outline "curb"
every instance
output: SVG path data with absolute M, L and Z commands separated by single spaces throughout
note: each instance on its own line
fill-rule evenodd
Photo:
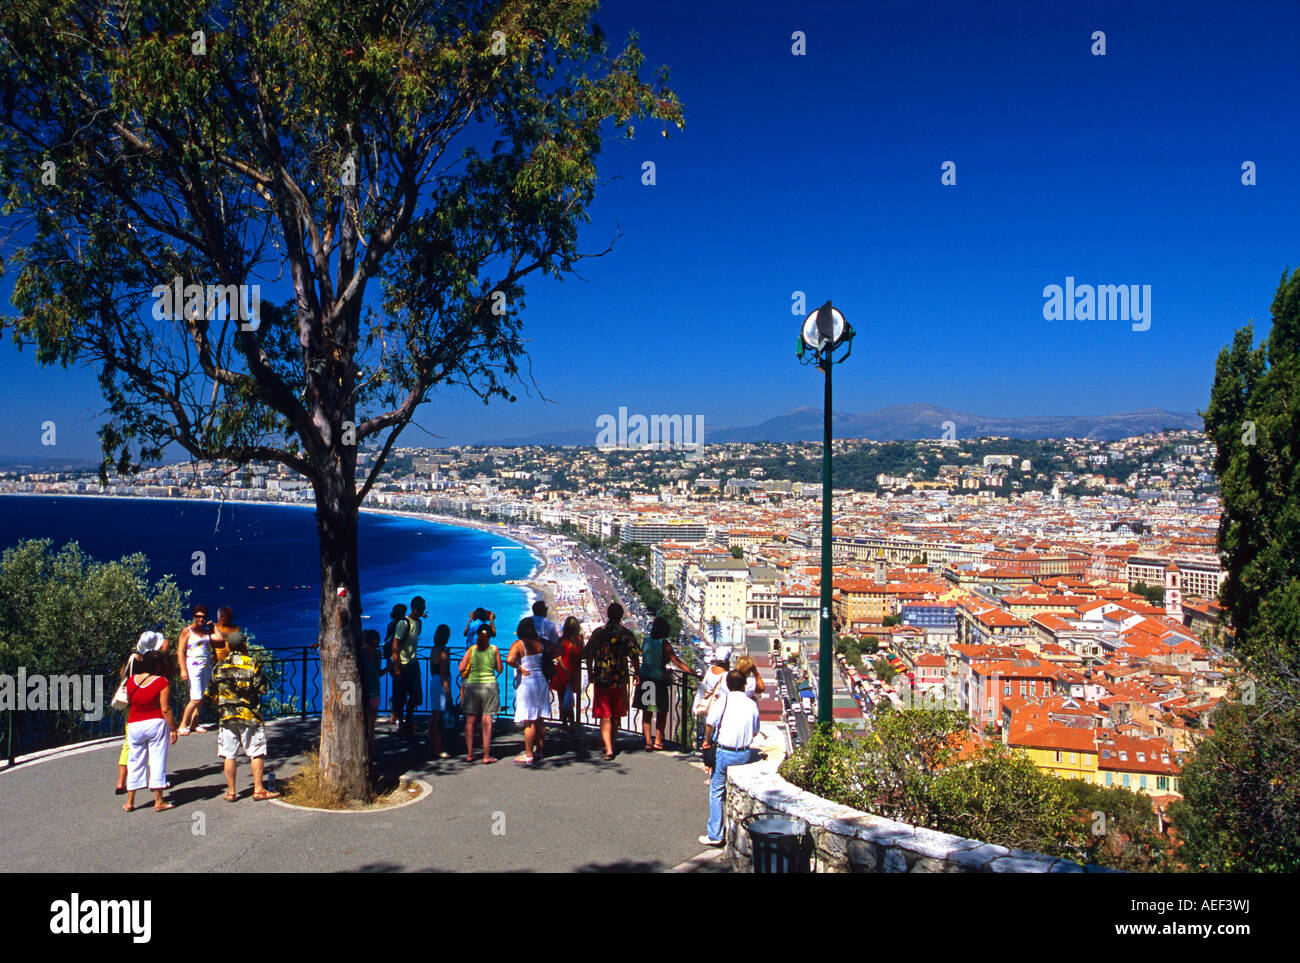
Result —
M 663 871 L 667 873 L 687 873 L 699 871 L 705 868 L 711 863 L 726 857 L 726 847 L 720 847 L 707 850 L 671 868 Z
M 431 795 L 432 789 L 430 784 L 421 779 L 410 778 L 410 772 L 400 777 L 420 787 L 420 793 L 416 796 L 399 803 L 382 807 L 363 809 L 329 809 L 296 805 L 286 801 L 282 798 L 271 799 L 267 801 L 284 809 L 306 813 L 322 813 L 340 815 L 366 815 L 385 814 L 419 802 Z

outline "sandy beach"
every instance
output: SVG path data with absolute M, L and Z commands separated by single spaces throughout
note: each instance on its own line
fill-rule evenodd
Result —
M 499 523 L 495 523 L 425 512 L 405 511 L 395 509 L 363 507 L 360 511 L 393 517 L 413 518 L 450 526 L 469 528 L 502 535 L 512 541 L 525 544 L 535 558 L 535 567 L 526 580 L 511 580 L 511 584 L 519 584 L 530 592 L 529 606 L 539 598 L 543 599 L 551 611 L 555 609 L 555 598 L 553 589 L 543 577 L 546 571 L 547 559 L 545 550 L 526 535 L 507 531 L 508 527 Z

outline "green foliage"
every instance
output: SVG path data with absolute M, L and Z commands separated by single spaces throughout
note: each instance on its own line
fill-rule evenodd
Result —
M 1151 604 L 1157 606 L 1163 606 L 1165 590 L 1162 586 L 1157 586 L 1149 585 L 1141 581 L 1133 583 L 1131 590 L 1135 593 L 1142 596 Z
M 743 559 L 744 555 L 743 547 L 739 546 L 733 546 L 730 550 L 731 556 L 735 559 Z
M 1209 407 L 1204 414 L 1206 433 L 1216 447 L 1215 469 L 1222 491 L 1222 511 L 1217 546 L 1226 556 L 1221 600 L 1237 633 L 1236 651 L 1247 660 L 1270 654 L 1293 668 L 1300 665 L 1300 481 L 1300 439 L 1295 426 L 1300 423 L 1300 272 L 1283 275 L 1271 307 L 1272 329 L 1258 348 L 1253 348 L 1253 330 L 1250 325 L 1236 332 L 1232 344 L 1219 354 Z
M 910 710 L 901 713 L 884 707 L 876 714 L 874 729 L 856 741 L 835 737 L 831 727 L 821 728 L 809 742 L 781 764 L 780 774 L 794 785 L 836 802 L 900 821 L 987 842 L 1117 868 L 1143 870 L 1162 868 L 1162 842 L 1154 833 L 1154 815 L 1149 800 L 1126 790 L 1094 787 L 1077 780 L 1063 780 L 1039 770 L 1027 757 L 994 741 L 977 748 L 970 741 L 968 715 L 956 710 Z M 1103 835 L 1094 834 L 1097 812 L 1108 814 Z
M 882 620 L 882 626 L 887 627 L 897 626 L 901 624 L 901 615 L 897 614 L 885 615 Z
M 1283 275 L 1272 302 L 1270 334 L 1255 348 L 1252 326 L 1242 327 L 1218 357 L 1209 406 L 1204 414 L 1207 435 L 1216 447 L 1215 470 L 1220 482 L 1223 509 L 1217 538 L 1227 576 L 1219 596 L 1235 634 L 1233 647 L 1249 674 L 1250 698 L 1235 697 L 1220 704 L 1212 719 L 1214 731 L 1199 741 L 1193 754 L 1185 760 L 1180 782 L 1184 799 L 1171 808 L 1171 820 L 1186 844 L 1177 857 L 1195 870 L 1293 872 L 1300 870 L 1300 786 L 1294 763 L 1300 740 L 1300 434 L 1300 270 Z
M 831 724 L 822 722 L 814 729 L 806 743 L 780 764 L 779 773 L 786 780 L 825 798 L 853 806 L 861 797 L 858 773 L 860 763 L 855 745 Z
M 851 636 L 840 636 L 836 643 L 835 650 L 838 654 L 844 655 L 847 661 L 856 668 L 861 670 L 863 665 L 861 651 L 858 641 Z
M 89 362 L 98 368 L 112 417 L 101 433 L 105 460 L 123 471 L 158 458 L 168 444 L 235 462 L 274 457 L 307 475 L 338 457 L 335 440 L 344 419 L 355 421 L 357 439 L 404 426 L 436 384 L 462 385 L 483 398 L 506 397 L 523 352 L 520 318 L 527 275 L 565 276 L 584 257 L 577 240 L 598 182 L 596 160 L 609 130 L 631 136 L 637 117 L 682 127 L 682 110 L 662 68 L 648 81 L 635 35 L 613 47 L 593 19 L 597 0 L 560 4 L 530 0 L 419 3 L 385 0 L 355 7 L 299 0 L 141 0 L 106 18 L 96 6 L 53 0 L 8 0 L 0 9 L 0 82 L 6 92 L 0 138 L 5 209 L 32 226 L 7 262 L 15 266 L 13 334 L 45 363 Z M 177 276 L 187 283 L 236 285 L 289 276 L 294 290 L 282 304 L 263 304 L 256 331 L 236 330 L 202 310 L 164 324 L 150 319 L 149 292 Z M 42 180 L 46 160 L 54 164 L 54 184 Z
M 1130 872 L 1149 872 L 1169 869 L 1170 840 L 1159 833 L 1157 820 L 1149 797 L 1118 786 L 1101 786 L 1077 779 L 1061 779 L 1060 783 L 1069 809 L 1086 825 L 1084 833 L 1072 832 L 1071 837 L 1079 848 L 1078 860 Z
M 1267 687 L 1258 689 L 1253 707 L 1235 701 L 1222 703 L 1213 716 L 1214 731 L 1200 740 L 1195 751 L 1185 762 L 1179 781 L 1184 798 L 1171 807 L 1170 818 L 1185 844 L 1176 856 L 1192 871 L 1300 873 L 1300 779 L 1294 762 L 1300 752 L 1300 700 L 1293 685 L 1288 692 Z
M 0 674 L 14 675 L 21 666 L 30 674 L 103 676 L 105 718 L 112 719 L 108 705 L 118 684 L 120 668 L 143 630 L 159 630 L 174 643 L 185 621 L 181 613 L 186 600 L 169 576 L 150 583 L 146 558 L 138 553 L 110 562 L 94 561 L 73 541 L 54 551 L 50 540 L 25 540 L 5 550 L 0 561 Z M 29 749 L 44 745 L 58 745 L 88 731 L 81 713 L 42 713 L 39 719 L 22 713 Z
M 185 601 L 169 575 L 154 583 L 149 582 L 147 558 L 137 553 L 112 562 L 99 562 L 86 555 L 74 541 L 55 551 L 49 539 L 23 541 L 5 550 L 0 561 L 0 672 L 10 672 L 19 665 L 27 666 L 29 672 L 62 673 L 98 672 L 108 665 L 115 674 L 142 631 L 149 629 L 161 631 L 174 642 L 185 622 L 180 612 Z
M 1064 845 L 1076 821 L 1063 790 L 1063 781 L 1042 772 L 1025 755 L 1011 751 L 994 741 L 971 762 L 944 767 L 918 789 L 924 802 L 928 826 L 961 836 L 995 842 L 1000 845 L 1058 855 L 1071 855 Z
M 872 668 L 880 680 L 886 684 L 890 684 L 898 674 L 893 665 L 885 658 L 878 658 L 872 664 Z

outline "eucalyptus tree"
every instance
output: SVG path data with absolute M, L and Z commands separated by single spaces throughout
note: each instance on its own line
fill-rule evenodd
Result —
M 460 386 L 487 401 L 511 396 L 526 358 L 520 334 L 525 280 L 570 275 L 584 256 L 577 238 L 598 184 L 596 161 L 605 136 L 632 134 L 634 118 L 681 126 L 680 106 L 663 70 L 646 80 L 635 34 L 616 52 L 593 19 L 596 2 L 381 0 L 363 3 L 322 0 L 7 0 L 0 9 L 0 61 L 4 122 L 0 140 L 7 236 L 2 252 L 14 285 L 6 328 L 44 364 L 94 366 L 107 401 L 101 473 L 129 473 L 174 452 L 225 464 L 278 463 L 306 478 L 314 492 L 320 552 L 321 760 L 325 780 L 345 799 L 365 798 L 367 754 L 353 647 L 361 628 L 357 514 L 403 430 L 436 387 Z

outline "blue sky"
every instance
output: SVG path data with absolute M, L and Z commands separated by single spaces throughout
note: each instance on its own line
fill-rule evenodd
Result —
M 810 308 L 831 297 L 860 333 L 852 359 L 836 373 L 836 409 L 851 412 L 922 401 L 969 412 L 998 415 L 1102 413 L 1154 406 L 1189 411 L 1205 407 L 1217 351 L 1250 319 L 1265 334 L 1270 303 L 1283 269 L 1299 266 L 1300 126 L 1293 121 L 1300 87 L 1295 55 L 1300 3 L 784 3 L 648 0 L 610 4 L 597 16 L 611 40 L 637 29 L 649 69 L 666 62 L 686 112 L 686 129 L 664 140 L 657 123 L 642 123 L 633 142 L 608 141 L 598 166 L 606 179 L 582 235 L 586 249 L 599 250 L 622 228 L 614 253 L 583 265 L 584 279 L 531 285 L 524 328 L 535 377 L 551 404 L 521 391 L 515 405 L 457 394 L 435 395 L 404 443 L 467 443 L 589 426 L 604 412 L 703 414 L 709 425 L 749 425 L 796 407 L 820 405 L 820 377 L 796 363 L 792 292 L 805 291 Z M 95 455 L 100 396 L 92 374 L 44 369 L 7 344 L 0 346 L 1 456 L 40 453 L 40 422 L 57 421 L 60 456 Z M 1079 283 L 1151 285 L 1152 324 L 1140 333 L 1123 321 L 1045 321 L 1042 290 L 1069 275 Z M 1257 186 L 1241 185 L 1242 162 L 1257 164 Z M 1106 56 L 1090 54 L 1094 30 L 1106 33 Z M 956 163 L 956 186 L 939 182 L 944 161 Z M 806 34 L 806 56 L 790 52 L 795 30 Z M 645 160 L 656 164 L 656 185 L 640 183 Z

